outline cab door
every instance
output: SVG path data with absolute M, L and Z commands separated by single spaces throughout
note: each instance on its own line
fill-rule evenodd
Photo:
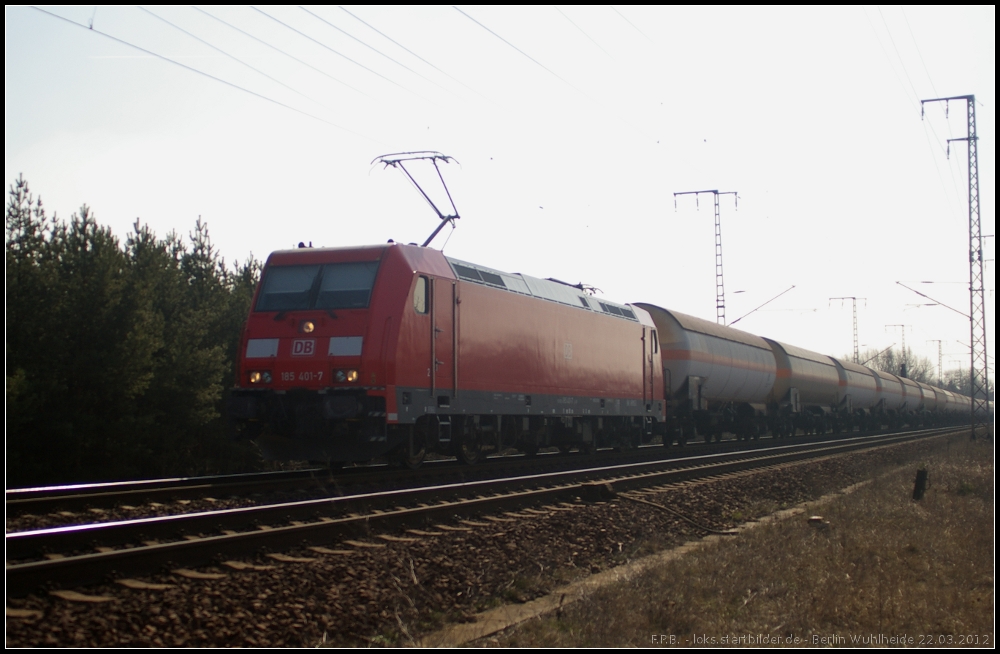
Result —
M 445 279 L 431 279 L 431 359 L 430 363 L 432 395 L 436 397 L 439 406 L 450 406 L 450 398 L 454 397 L 457 385 L 456 373 L 457 369 L 457 281 Z
M 651 336 L 651 330 L 644 326 L 642 328 L 642 367 L 643 389 L 643 405 L 648 409 L 653 398 L 653 393 L 654 389 L 653 380 L 654 369 L 653 364 L 653 353 L 654 345 Z
M 643 362 L 642 374 L 643 378 L 643 403 L 648 413 L 655 409 L 654 404 L 657 400 L 656 393 L 657 365 L 659 346 L 656 330 L 643 326 L 642 330 Z

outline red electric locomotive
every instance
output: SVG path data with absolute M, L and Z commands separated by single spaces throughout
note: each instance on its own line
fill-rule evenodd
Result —
M 656 328 L 645 309 L 596 299 L 577 287 L 558 282 L 502 272 L 449 258 L 436 249 L 391 243 L 379 246 L 344 248 L 307 248 L 274 252 L 267 261 L 242 338 L 238 385 L 229 396 L 229 413 L 241 431 L 260 443 L 268 457 L 333 462 L 367 461 L 381 455 L 416 466 L 427 452 L 450 453 L 471 464 L 488 452 L 514 448 L 530 453 L 549 446 L 593 451 L 599 446 L 632 447 L 651 436 L 664 416 L 664 387 Z

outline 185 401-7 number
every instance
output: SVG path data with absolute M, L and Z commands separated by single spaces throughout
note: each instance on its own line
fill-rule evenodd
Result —
M 324 371 L 301 371 L 299 372 L 289 371 L 281 373 L 281 381 L 286 382 L 293 382 L 297 381 L 302 382 L 319 382 L 323 380 L 324 376 Z

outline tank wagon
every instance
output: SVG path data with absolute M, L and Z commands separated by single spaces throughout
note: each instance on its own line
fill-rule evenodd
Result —
M 560 282 L 507 273 L 446 257 L 438 250 L 408 245 L 389 244 L 371 247 L 285 250 L 273 253 L 266 262 L 242 339 L 238 387 L 229 394 L 229 412 L 241 432 L 258 441 L 269 456 L 341 463 L 387 456 L 416 466 L 427 452 L 450 453 L 472 464 L 487 451 L 513 447 L 529 453 L 548 446 L 594 451 L 599 446 L 633 447 L 651 436 L 664 414 L 662 370 L 654 324 L 645 310 L 629 305 L 597 300 L 578 288 Z
M 839 383 L 838 403 L 833 414 L 833 430 L 837 432 L 844 430 L 851 431 L 855 426 L 874 431 L 881 426 L 873 414 L 873 410 L 878 400 L 878 385 L 873 371 L 856 363 L 841 360 L 831 357 L 838 371 Z
M 675 439 L 682 443 L 699 434 L 707 439 L 720 439 L 723 432 L 732 432 L 742 439 L 756 437 L 767 428 L 766 419 L 768 406 L 778 374 L 775 358 L 766 340 L 742 331 L 650 304 L 637 303 L 651 315 L 659 336 L 665 384 L 668 391 L 669 419 L 664 428 L 665 442 Z
M 257 441 L 268 457 L 342 463 L 384 457 L 416 467 L 428 452 L 450 454 L 472 464 L 489 452 L 516 449 L 530 454 L 545 446 L 593 452 L 599 447 L 631 448 L 659 434 L 666 445 L 700 436 L 709 442 L 731 432 L 741 439 L 832 431 L 874 430 L 931 424 L 969 416 L 969 399 L 939 389 L 647 303 L 621 304 L 595 298 L 579 286 L 497 270 L 447 257 L 435 249 L 391 243 L 380 246 L 283 250 L 270 254 L 242 336 L 237 385 L 228 396 L 228 413 L 239 434 Z

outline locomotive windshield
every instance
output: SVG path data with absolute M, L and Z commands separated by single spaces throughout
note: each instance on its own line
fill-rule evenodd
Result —
M 256 311 L 287 311 L 294 310 L 367 308 L 379 261 L 313 265 L 279 266 L 269 267 L 262 281 L 262 289 L 255 308 Z

